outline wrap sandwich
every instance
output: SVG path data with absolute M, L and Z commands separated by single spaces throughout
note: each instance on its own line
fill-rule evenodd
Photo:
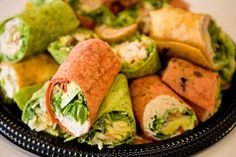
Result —
M 33 84 L 35 85 L 28 86 L 19 90 L 14 96 L 14 100 L 21 111 L 23 111 L 26 104 L 28 102 L 35 92 L 39 90 L 43 85 L 43 83 L 39 83 L 37 84 Z
M 117 14 L 118 15 L 110 14 L 103 14 L 104 20 L 99 21 L 98 25 L 95 28 L 95 30 L 100 37 L 101 38 L 104 40 L 111 42 L 121 41 L 124 38 L 133 34 L 137 31 L 137 25 L 136 21 L 137 15 L 137 11 L 136 7 L 132 7 Z
M 79 137 L 87 133 L 97 116 L 98 110 L 103 100 L 107 94 L 110 87 L 113 81 L 120 70 L 121 66 L 118 58 L 111 49 L 108 44 L 98 39 L 91 39 L 86 41 L 82 42 L 73 48 L 69 55 L 66 59 L 61 65 L 58 70 L 49 83 L 46 94 L 46 102 L 47 112 L 49 117 L 53 124 L 57 123 L 62 129 L 70 135 L 75 137 Z
M 79 23 L 71 7 L 66 3 L 62 1 L 58 0 L 59 1 L 54 1 L 50 3 L 46 3 L 40 6 L 25 10 L 25 11 L 20 14 L 6 20 L 0 24 L 0 61 L 10 61 L 14 62 L 18 61 L 27 56 L 44 51 L 47 47 L 49 43 L 55 40 L 59 37 L 63 35 L 67 34 L 75 30 Z
M 217 24 L 215 20 L 210 16 L 206 14 L 198 14 L 175 8 L 169 6 L 164 7 L 164 8 L 151 12 L 151 37 L 155 39 L 159 50 L 168 56 L 184 58 L 209 69 L 219 72 L 222 79 L 222 88 L 228 88 L 229 84 L 232 79 L 233 74 L 235 70 L 235 47 L 233 42 L 221 28 Z
M 169 62 L 167 67 L 163 75 L 162 80 L 177 93 L 198 107 L 193 107 L 194 109 L 196 108 L 196 113 L 198 114 L 201 121 L 205 121 L 211 115 L 213 115 L 218 109 L 220 105 L 221 101 L 221 95 L 220 78 L 218 73 L 203 69 L 203 68 L 196 65 L 188 61 L 181 59 L 176 58 L 172 58 Z M 202 111 L 197 108 L 201 108 L 209 113 L 208 116 L 203 116 Z
M 62 130 L 61 130 L 59 126 L 55 124 L 53 126 L 53 124 L 50 120 L 46 110 L 46 103 L 45 98 L 47 86 L 48 86 L 49 82 L 47 82 L 43 85 L 44 86 L 37 91 L 36 91 L 27 103 L 26 103 L 22 113 L 22 121 L 26 124 L 33 130 L 37 131 L 38 132 L 43 131 L 51 135 L 58 137 L 63 137 L 65 134 L 66 133 Z
M 109 4 L 106 3 L 112 3 L 108 1 L 98 0 L 82 0 L 78 2 L 77 8 L 77 12 L 78 16 L 83 26 L 84 23 L 85 27 L 91 28 L 95 27 L 95 31 L 99 36 L 102 39 L 110 42 L 119 41 L 123 39 L 125 37 L 134 34 L 137 30 L 136 18 L 137 16 L 137 10 L 135 6 L 127 8 L 127 9 L 115 14 L 112 11 L 110 7 L 109 9 Z
M 88 134 L 81 138 L 79 138 L 79 142 L 83 142 L 87 143 L 91 145 L 98 145 L 98 148 L 101 149 L 105 146 L 111 148 L 123 144 L 131 143 L 133 139 L 136 132 L 136 126 L 135 119 L 133 113 L 132 105 L 130 97 L 128 83 L 127 79 L 123 74 L 119 74 L 113 82 L 108 94 L 105 99 L 100 108 L 96 119 Z
M 94 32 L 90 30 L 82 28 L 79 28 L 74 32 L 68 35 L 66 35 L 61 37 L 57 40 L 49 44 L 51 45 L 48 46 L 48 50 L 50 53 L 59 64 L 63 63 L 63 62 L 66 58 L 71 50 L 72 50 L 74 46 L 83 41 L 94 38 L 98 38 L 97 34 Z
M 50 79 L 54 74 L 57 70 L 59 66 L 56 62 L 52 57 L 45 53 L 40 53 L 29 57 L 27 57 L 20 62 L 12 64 L 8 62 L 4 62 L 0 64 L 0 87 L 3 94 L 3 98 L 6 103 L 12 103 L 14 97 L 17 92 L 26 87 L 31 86 L 37 84 L 43 83 Z
M 113 49 L 119 57 L 121 59 L 122 65 L 121 73 L 125 74 L 129 79 L 140 77 L 142 76 L 156 73 L 161 67 L 160 61 L 158 55 L 155 43 L 153 40 L 148 37 L 144 35 L 137 34 L 132 36 L 128 38 L 127 39 L 126 41 L 118 43 L 113 46 Z
M 140 0 L 140 1 L 138 5 L 138 15 L 137 19 L 138 27 L 139 31 L 140 31 L 145 34 L 149 34 L 150 32 L 151 21 L 150 14 L 151 11 L 162 8 L 164 6 L 169 3 L 170 0 Z
M 170 89 L 164 84 L 158 76 L 154 75 L 143 77 L 135 80 L 131 82 L 131 95 L 133 106 L 135 116 L 142 130 L 146 136 L 155 140 L 162 140 L 176 136 L 181 134 L 189 130 L 191 130 L 196 126 L 197 122 L 197 118 L 194 112 L 191 107 L 187 104 Z

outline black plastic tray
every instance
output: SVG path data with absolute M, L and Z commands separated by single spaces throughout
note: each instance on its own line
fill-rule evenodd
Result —
M 85 144 L 79 144 L 75 141 L 64 143 L 63 140 L 59 139 L 43 133 L 40 133 L 30 130 L 29 127 L 22 123 L 20 119 L 21 114 L 18 107 L 1 104 L 0 107 L 0 133 L 4 136 L 9 140 L 20 147 L 33 153 L 42 156 L 51 156 L 49 157 L 59 156 L 127 156 L 187 156 L 195 153 L 208 147 L 218 141 L 222 138 L 233 129 L 236 124 L 236 78 L 235 76 L 232 82 L 235 82 L 231 85 L 230 89 L 224 92 L 223 98 L 221 106 L 216 114 L 207 121 L 203 123 L 198 126 L 193 130 L 185 133 L 181 135 L 164 141 L 157 142 L 149 144 L 135 145 L 124 145 L 111 149 L 104 149 L 100 152 L 96 147 L 92 147 Z

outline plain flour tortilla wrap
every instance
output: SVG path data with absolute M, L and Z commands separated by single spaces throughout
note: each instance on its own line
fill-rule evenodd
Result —
M 170 57 L 176 57 L 185 59 L 214 71 L 218 71 L 222 79 L 222 87 L 227 88 L 232 79 L 233 74 L 235 70 L 235 47 L 233 42 L 222 29 L 218 26 L 216 22 L 210 15 L 204 14 L 199 14 L 193 13 L 183 10 L 168 6 L 161 9 L 151 12 L 151 23 L 152 23 L 150 36 L 154 38 L 157 44 L 158 50 L 164 54 Z
M 145 135 L 146 136 L 151 138 L 155 140 L 161 140 L 169 138 L 180 134 L 195 127 L 197 120 L 195 114 L 190 106 L 188 105 L 170 89 L 164 84 L 158 76 L 154 75 L 149 76 L 140 78 L 131 82 L 131 96 L 133 104 L 134 113 L 138 122 L 139 122 L 141 128 Z
M 3 98 L 6 103 L 12 103 L 15 95 L 17 93 L 21 90 L 25 88 L 33 85 L 45 83 L 47 81 L 54 75 L 57 70 L 59 66 L 53 58 L 49 55 L 45 53 L 40 53 L 23 59 L 22 61 L 15 63 L 4 62 L 0 64 L 0 87 L 3 94 L 4 98 Z
M 90 127 L 93 123 L 97 115 L 98 110 L 112 83 L 121 68 L 121 64 L 116 56 L 108 45 L 108 44 L 98 39 L 93 39 L 82 42 L 74 48 L 70 53 L 66 60 L 65 60 L 51 80 L 49 85 L 47 89 L 46 98 L 47 111 L 52 122 L 54 123 L 58 123 L 61 128 L 68 133 L 77 137 L 81 136 L 88 132 Z M 59 99 L 59 104 L 56 104 L 57 108 L 59 107 L 59 111 L 55 111 L 53 114 L 52 107 L 56 108 L 55 107 L 54 102 L 57 103 Z M 68 93 L 70 98 L 67 98 L 67 92 L 69 92 L 72 91 L 72 93 Z M 74 95 L 72 94 L 77 95 L 71 99 L 70 95 Z M 65 98 L 70 100 L 63 103 Z M 57 93 L 55 94 L 55 89 L 57 89 Z M 55 98 L 55 102 L 51 100 Z M 79 104 L 76 102 L 78 98 Z M 74 91 L 78 91 L 75 94 Z
M 220 78 L 218 74 L 218 73 L 206 70 L 185 60 L 176 58 L 172 58 L 169 62 L 167 67 L 162 78 L 163 81 L 167 84 L 177 93 L 184 98 L 212 114 L 217 110 L 219 106 L 221 101 L 220 86 Z

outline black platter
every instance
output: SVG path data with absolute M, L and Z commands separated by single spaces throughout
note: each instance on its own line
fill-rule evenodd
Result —
M 115 148 L 109 149 L 104 149 L 100 152 L 96 147 L 92 147 L 85 144 L 79 144 L 75 141 L 64 143 L 63 140 L 59 139 L 43 133 L 40 133 L 30 130 L 28 126 L 27 126 L 21 122 L 20 117 L 21 113 L 17 107 L 1 104 L 0 107 L 0 133 L 9 140 L 20 147 L 35 154 L 42 156 L 48 156 L 52 157 L 57 156 L 117 156 L 163 156 L 181 156 L 181 157 L 190 155 L 200 151 L 208 147 L 218 141 L 222 138 L 234 128 L 236 124 L 236 74 L 233 79 L 233 83 L 229 89 L 223 93 L 223 98 L 221 106 L 216 114 L 207 121 L 199 125 L 193 130 L 185 133 L 179 136 L 166 140 L 149 144 L 135 145 L 123 145 Z

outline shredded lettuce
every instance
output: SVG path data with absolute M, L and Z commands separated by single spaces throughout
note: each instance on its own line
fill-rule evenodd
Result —
M 31 98 L 26 104 L 23 111 L 22 116 L 22 121 L 28 125 L 31 129 L 38 131 L 43 131 L 52 135 L 55 136 L 63 137 L 66 136 L 65 132 L 60 129 L 61 128 L 56 125 L 53 125 L 50 120 L 46 111 L 45 96 L 46 89 L 47 85 L 47 82 L 43 87 L 36 92 L 35 92 Z
M 219 65 L 223 67 L 218 71 L 222 79 L 222 88 L 225 88 L 229 84 L 232 79 L 233 74 L 235 70 L 235 47 L 233 41 L 224 33 L 222 29 L 218 26 L 217 25 L 215 21 L 211 21 L 208 27 L 208 31 L 210 35 L 211 39 L 211 42 L 214 53 L 214 61 L 216 65 Z
M 177 130 L 173 130 L 173 134 L 169 134 L 165 133 L 164 128 L 166 123 L 167 125 L 168 123 L 168 119 L 170 119 L 170 121 L 181 117 L 175 117 L 173 116 L 177 113 L 182 115 L 180 116 L 189 119 L 189 121 L 191 121 L 193 127 L 194 127 L 194 123 L 195 123 L 197 119 L 196 117 L 191 110 L 187 108 L 182 109 L 174 108 L 176 109 L 168 110 L 162 115 L 164 116 L 159 117 L 155 115 L 156 116 L 152 117 L 152 123 L 149 124 L 149 127 L 152 132 L 155 133 L 155 137 L 159 139 L 159 140 L 163 140 L 174 136 L 177 135 L 178 135 Z M 184 131 L 186 131 L 193 128 L 188 128 L 183 128 Z M 175 127 L 177 128 L 172 128 L 174 129 L 179 128 Z M 171 116 L 172 118 L 172 119 L 170 118 Z M 185 130 L 186 129 L 188 130 Z
M 135 133 L 135 128 L 132 127 L 134 122 L 132 118 L 125 112 L 115 111 L 107 113 L 106 113 L 99 118 L 92 127 L 92 128 L 88 134 L 78 139 L 79 142 L 82 143 L 86 142 L 87 143 L 93 145 L 97 144 L 100 150 L 101 149 L 102 149 L 104 145 L 110 148 L 114 147 L 121 144 L 127 144 L 131 142 L 132 138 Z M 117 128 L 116 124 L 117 125 L 123 125 L 118 128 Z
M 226 57 L 227 47 L 226 49 L 225 45 L 222 40 L 221 41 L 219 34 L 220 36 L 221 28 L 217 26 L 215 22 L 211 21 L 208 27 L 208 31 L 210 35 L 211 39 L 211 42 L 214 53 L 215 51 L 214 56 L 215 54 L 214 59 L 214 60 L 217 64 L 217 62 L 222 62 L 222 64 L 226 64 L 225 63 L 227 59 Z

